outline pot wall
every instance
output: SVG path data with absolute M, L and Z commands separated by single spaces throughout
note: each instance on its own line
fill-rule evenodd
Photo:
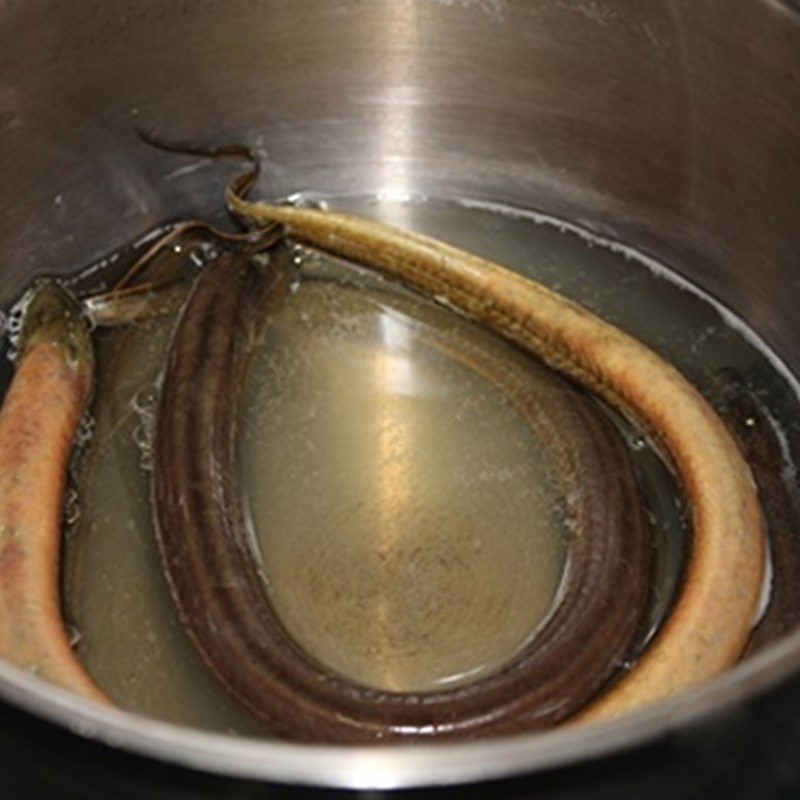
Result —
M 136 125 L 173 137 L 205 140 L 240 139 L 258 143 L 269 155 L 263 191 L 277 196 L 304 188 L 337 193 L 385 191 L 490 199 L 558 212 L 653 251 L 737 309 L 796 366 L 799 340 L 786 328 L 800 288 L 796 277 L 800 206 L 800 80 L 800 25 L 793 3 L 776 0 L 718 0 L 662 2 L 582 0 L 522 3 L 505 0 L 310 0 L 288 3 L 253 0 L 103 3 L 36 0 L 4 4 L 0 12 L 0 170 L 0 238 L 7 254 L 3 294 L 13 293 L 32 270 L 68 271 L 164 216 L 212 209 L 220 199 L 208 175 L 224 173 L 204 164 L 181 175 L 174 158 L 147 150 L 132 134 Z

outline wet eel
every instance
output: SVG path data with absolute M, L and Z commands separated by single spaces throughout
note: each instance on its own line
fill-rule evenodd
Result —
M 671 614 L 640 661 L 623 679 L 576 717 L 577 723 L 608 719 L 664 699 L 713 678 L 737 661 L 747 643 L 756 616 L 764 580 L 766 544 L 763 521 L 753 477 L 730 432 L 704 397 L 678 370 L 645 345 L 569 299 L 501 265 L 429 237 L 345 213 L 245 200 L 258 171 L 255 167 L 235 180 L 227 190 L 227 206 L 237 218 L 258 226 L 284 224 L 293 239 L 379 271 L 431 296 L 514 342 L 579 383 L 630 418 L 657 443 L 673 467 L 689 504 L 692 528 L 683 583 Z
M 588 397 L 556 375 L 541 369 L 534 379 L 528 359 L 498 359 L 489 341 L 468 341 L 446 329 L 446 312 L 437 311 L 422 329 L 423 340 L 490 380 L 517 408 L 541 442 L 564 500 L 571 537 L 567 570 L 556 607 L 529 644 L 503 667 L 482 679 L 454 689 L 427 693 L 388 692 L 359 685 L 319 667 L 295 642 L 276 616 L 244 519 L 236 459 L 238 401 L 261 310 L 253 298 L 279 296 L 286 279 L 286 249 L 276 249 L 270 270 L 226 253 L 202 273 L 175 329 L 164 376 L 154 447 L 157 533 L 167 577 L 183 623 L 208 666 L 237 699 L 283 737 L 305 741 L 358 742 L 461 738 L 512 733 L 552 726 L 585 704 L 624 661 L 647 600 L 651 546 L 632 469 L 622 437 Z M 393 307 L 414 313 L 408 298 L 392 296 Z
M 61 509 L 72 442 L 91 390 L 94 360 L 89 328 L 77 303 L 55 283 L 45 282 L 33 288 L 25 308 L 15 374 L 0 411 L 0 656 L 18 667 L 103 704 L 111 703 L 77 659 L 70 645 L 63 620 L 60 597 Z

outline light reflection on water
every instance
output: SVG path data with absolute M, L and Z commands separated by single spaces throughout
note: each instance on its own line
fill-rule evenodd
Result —
M 546 613 L 560 581 L 565 554 L 565 536 L 545 454 L 523 417 L 498 388 L 447 352 L 447 341 L 457 353 L 462 345 L 487 348 L 488 358 L 521 358 L 516 350 L 456 316 L 403 292 L 403 312 L 397 308 L 387 287 L 348 289 L 331 281 L 304 283 L 269 327 L 245 405 L 242 456 L 244 481 L 249 487 L 249 515 L 260 541 L 273 604 L 290 632 L 318 661 L 359 682 L 390 690 L 428 690 L 491 670 L 516 652 Z M 527 391 L 537 392 L 537 364 L 531 364 Z

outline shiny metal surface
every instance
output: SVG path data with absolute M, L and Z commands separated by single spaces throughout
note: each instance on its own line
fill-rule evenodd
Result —
M 176 138 L 255 141 L 269 156 L 261 191 L 273 197 L 304 189 L 337 194 L 376 192 L 476 198 L 545 209 L 642 248 L 670 264 L 744 316 L 793 370 L 800 368 L 796 310 L 800 294 L 800 10 L 789 0 L 382 0 L 231 0 L 227 2 L 6 0 L 0 4 L 0 223 L 0 301 L 13 297 L 34 273 L 72 271 L 162 218 L 214 211 L 229 168 L 195 159 L 176 159 L 143 147 L 132 132 L 136 125 Z M 748 703 L 800 671 L 800 637 L 793 636 L 694 694 L 609 725 L 486 744 L 405 749 L 347 750 L 225 740 L 89 707 L 0 664 L 0 692 L 13 715 L 23 710 L 20 738 L 35 742 L 37 718 L 50 719 L 80 740 L 215 774 L 233 794 L 240 778 L 341 787 L 401 787 L 459 783 L 535 772 L 599 758 L 713 724 L 735 727 Z M 6 762 L 23 744 L 4 744 Z
M 77 736 L 93 739 L 117 749 L 217 775 L 304 786 L 361 789 L 391 789 L 431 786 L 447 786 L 523 775 L 595 760 L 621 749 L 659 741 L 716 716 L 715 723 L 737 723 L 737 706 L 800 668 L 800 636 L 796 635 L 775 647 L 770 654 L 749 661 L 711 685 L 663 704 L 606 724 L 577 729 L 563 728 L 554 732 L 479 743 L 417 746 L 342 747 L 245 740 L 193 731 L 127 714 L 93 707 L 60 689 L 42 683 L 0 662 L 0 696 L 49 721 L 65 726 Z

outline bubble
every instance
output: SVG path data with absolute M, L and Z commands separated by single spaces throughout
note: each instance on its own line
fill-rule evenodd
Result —
M 159 393 L 157 386 L 150 386 L 136 393 L 131 400 L 130 405 L 139 421 L 133 429 L 132 438 L 139 452 L 139 466 L 143 471 L 148 472 L 152 471 L 154 467 L 153 443 L 156 421 L 156 416 Z
M 96 426 L 96 422 L 94 418 L 90 413 L 86 412 L 82 418 L 75 432 L 74 441 L 75 447 L 82 448 L 88 445 L 92 440 Z
M 24 314 L 30 299 L 30 293 L 26 292 L 8 311 L 4 316 L 4 331 L 7 337 L 8 345 L 6 349 L 6 356 L 8 360 L 15 364 L 18 358 L 20 339 Z
M 81 516 L 81 509 L 79 493 L 74 486 L 69 486 L 65 492 L 63 508 L 63 521 L 68 531 L 73 528 L 79 520 Z

